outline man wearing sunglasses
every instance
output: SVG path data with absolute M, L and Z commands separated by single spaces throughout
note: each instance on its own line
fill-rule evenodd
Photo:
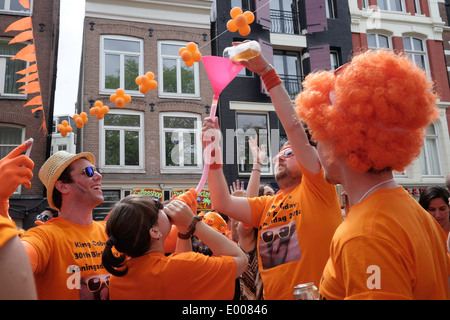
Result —
M 281 121 L 291 144 L 283 148 L 273 159 L 276 180 L 281 192 L 273 196 L 249 198 L 231 196 L 228 191 L 228 185 L 220 163 L 216 161 L 221 153 L 216 141 L 220 140 L 220 133 L 216 119 L 206 118 L 203 124 L 203 142 L 212 141 L 214 157 L 210 167 L 208 182 L 212 203 L 215 209 L 239 221 L 258 229 L 257 245 L 259 266 L 264 288 L 264 299 L 293 299 L 294 286 L 304 283 L 313 282 L 318 285 L 325 265 L 328 258 L 331 239 L 342 218 L 335 186 L 326 182 L 316 149 L 310 144 L 302 124 L 297 115 L 291 100 L 274 69 L 269 64 L 263 56 L 261 55 L 243 63 L 250 70 L 260 74 L 269 93 L 278 116 Z
M 29 255 L 35 277 L 37 290 L 39 299 L 77 299 L 95 296 L 85 294 L 82 279 L 90 278 L 94 283 L 96 278 L 100 278 L 107 273 L 101 264 L 101 257 L 107 238 L 105 231 L 105 223 L 93 221 L 92 210 L 104 201 L 100 184 L 102 177 L 95 167 L 95 157 L 90 153 L 71 154 L 64 151 L 60 151 L 51 156 L 44 164 L 39 171 L 39 177 L 47 190 L 47 200 L 50 206 L 59 211 L 59 216 L 40 226 L 27 230 L 21 239 Z M 107 292 L 108 288 L 104 282 L 96 281 L 102 285 L 95 292 Z M 103 294 L 102 298 L 107 298 L 108 294 Z

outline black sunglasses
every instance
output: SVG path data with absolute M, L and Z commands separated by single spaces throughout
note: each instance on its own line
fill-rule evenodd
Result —
M 93 177 L 95 172 L 99 173 L 100 174 L 99 170 L 95 167 L 94 167 L 89 166 L 84 169 L 83 170 L 84 174 L 88 177 L 91 178 Z

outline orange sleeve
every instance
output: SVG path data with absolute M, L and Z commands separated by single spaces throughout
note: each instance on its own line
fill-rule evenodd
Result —
M 271 198 L 272 197 L 263 196 L 261 197 L 247 198 L 249 202 L 251 209 L 251 215 L 252 227 L 257 228 L 259 227 L 261 219 L 262 214 L 263 214 L 266 203 L 267 198 Z
M 0 247 L 1 247 L 13 237 L 18 235 L 18 231 L 16 226 L 13 220 L 10 219 L 0 215 Z

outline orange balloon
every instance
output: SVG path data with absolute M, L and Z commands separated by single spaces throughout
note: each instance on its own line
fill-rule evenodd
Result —
M 120 88 L 116 89 L 116 95 L 119 96 L 123 96 L 125 93 L 124 89 Z
M 250 26 L 249 25 L 245 25 L 244 27 L 239 29 L 239 34 L 242 36 L 246 36 L 250 34 L 251 30 Z
M 185 51 L 181 54 L 181 59 L 186 62 L 192 60 L 192 54 L 188 51 L 187 50 Z
M 234 7 L 230 10 L 230 14 L 231 18 L 235 19 L 238 15 L 243 13 L 242 9 L 239 7 Z
M 235 21 L 232 19 L 230 19 L 227 23 L 227 29 L 231 32 L 235 32 L 239 29 L 238 28 L 236 25 Z
M 105 114 L 109 112 L 109 107 L 107 106 L 103 106 L 101 109 L 101 113 Z
M 246 11 L 243 13 L 246 18 L 247 22 L 247 24 L 250 24 L 254 22 L 255 18 L 254 14 L 250 11 Z
M 188 60 L 190 61 L 185 61 L 185 65 L 188 67 L 190 67 L 194 65 L 194 60 Z
M 181 53 L 183 52 L 188 49 L 185 47 L 181 47 L 179 50 L 179 55 L 183 54 Z
M 157 88 L 158 84 L 155 80 L 150 80 L 149 87 L 150 90 L 153 90 Z
M 115 102 L 118 108 L 123 108 L 125 106 L 125 102 L 123 98 L 122 97 L 118 97 Z
M 247 25 L 247 19 L 245 15 L 241 14 L 237 15 L 234 20 L 236 25 L 238 29 L 240 29 Z
M 153 72 L 148 72 L 145 74 L 146 76 L 149 80 L 153 80 L 155 76 Z
M 194 42 L 190 42 L 186 45 L 186 48 L 189 52 L 193 53 L 197 51 L 197 46 Z
M 117 95 L 115 94 L 111 94 L 110 99 L 111 102 L 115 102 Z
M 192 56 L 192 57 L 195 63 L 196 62 L 200 62 L 201 60 L 202 55 L 201 54 L 198 50 L 197 52 L 195 52 Z

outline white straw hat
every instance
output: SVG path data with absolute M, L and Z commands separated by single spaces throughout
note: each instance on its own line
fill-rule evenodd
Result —
M 47 200 L 50 206 L 57 209 L 53 202 L 53 194 L 54 186 L 56 182 L 59 178 L 62 173 L 70 164 L 76 160 L 81 158 L 85 158 L 89 161 L 95 166 L 95 157 L 92 153 L 86 152 L 81 153 L 77 154 L 72 154 L 65 151 L 58 151 L 49 158 L 47 160 L 43 165 L 39 171 L 39 177 L 42 182 L 47 190 Z

